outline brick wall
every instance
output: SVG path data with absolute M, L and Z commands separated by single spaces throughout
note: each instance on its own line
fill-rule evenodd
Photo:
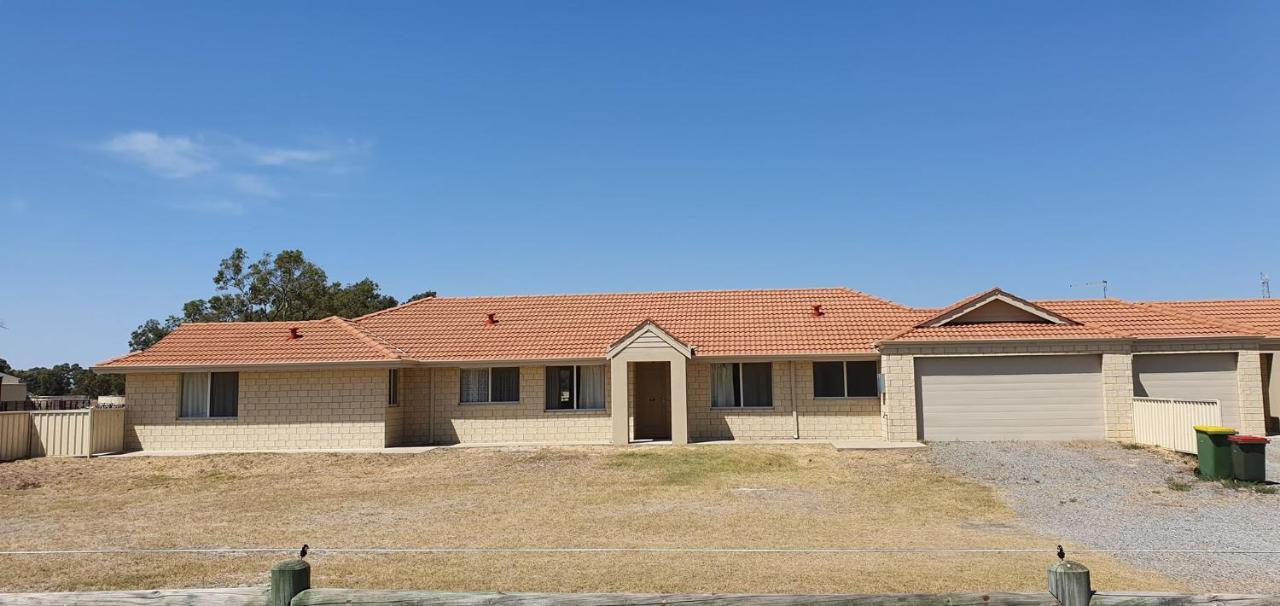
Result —
M 689 429 L 692 440 L 712 440 L 723 439 L 746 440 L 791 439 L 796 436 L 796 414 L 799 419 L 799 438 L 804 439 L 883 439 L 879 398 L 813 398 L 812 361 L 783 361 L 772 363 L 773 405 L 770 409 L 718 409 L 712 407 L 711 364 L 692 362 L 687 367 Z
M 386 369 L 271 372 L 241 372 L 239 379 L 238 417 L 234 419 L 178 419 L 180 374 L 130 374 L 126 376 L 128 399 L 126 410 L 126 447 L 130 449 L 161 450 L 244 450 L 311 448 L 380 448 L 387 441 L 386 416 Z
M 478 404 L 461 404 L 459 394 L 459 368 L 437 368 L 424 371 L 430 373 L 430 421 L 434 442 L 443 444 L 466 443 L 610 443 L 610 374 L 606 368 L 606 409 L 602 410 L 549 411 L 545 409 L 545 366 L 520 366 L 520 401 L 516 403 Z

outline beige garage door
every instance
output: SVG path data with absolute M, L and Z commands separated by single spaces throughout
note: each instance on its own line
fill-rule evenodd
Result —
M 1100 356 L 1032 356 L 933 358 L 916 358 L 917 391 L 923 435 L 925 440 L 1041 440 L 1102 439 L 1104 435 L 1104 411 Z
M 1146 354 L 1133 356 L 1134 396 L 1157 398 L 1219 400 L 1221 408 L 1222 423 L 1229 427 L 1239 427 L 1240 420 L 1236 371 L 1236 353 L 1206 353 L 1202 354 Z

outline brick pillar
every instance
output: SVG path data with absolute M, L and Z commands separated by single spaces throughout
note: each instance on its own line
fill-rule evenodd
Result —
M 1243 434 L 1252 435 L 1265 435 L 1265 422 L 1263 402 L 1261 356 L 1258 351 L 1239 351 L 1237 365 L 1237 379 L 1239 399 L 1240 426 L 1238 430 Z
M 1102 358 L 1102 369 L 1104 385 L 1105 439 L 1128 442 L 1134 440 L 1133 415 L 1133 370 L 1132 355 L 1127 353 L 1103 353 Z
M 917 408 L 915 384 L 914 357 L 910 355 L 884 355 L 881 359 L 881 371 L 884 375 L 884 392 L 882 396 L 882 416 L 885 439 L 889 441 L 919 441 L 916 413 Z

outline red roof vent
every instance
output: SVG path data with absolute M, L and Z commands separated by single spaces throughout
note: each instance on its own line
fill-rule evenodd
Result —
M 498 324 L 498 320 L 496 318 L 496 313 L 487 313 L 485 321 L 486 325 L 494 325 Z
M 290 330 L 290 334 L 288 338 L 291 340 L 302 338 L 298 327 L 292 327 L 288 330 Z
M 825 312 L 823 309 L 822 305 L 812 305 L 812 317 L 821 317 L 825 316 Z

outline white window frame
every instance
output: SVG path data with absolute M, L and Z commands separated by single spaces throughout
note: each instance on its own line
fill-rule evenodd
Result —
M 607 404 L 602 403 L 602 406 L 598 408 L 581 408 L 578 393 L 578 388 L 579 382 L 578 378 L 581 365 L 573 364 L 575 365 L 548 365 L 548 368 L 571 366 L 573 370 L 572 381 L 572 408 L 550 408 L 550 402 L 544 402 L 544 411 L 548 412 L 585 411 L 599 411 L 606 410 Z M 603 365 L 589 365 L 592 366 L 605 366 Z M 544 381 L 545 379 L 545 369 L 544 371 Z M 607 388 L 605 396 L 607 397 Z
M 459 405 L 466 405 L 510 404 L 516 404 L 520 403 L 521 389 L 519 384 L 521 371 L 519 366 L 510 366 L 494 367 L 490 366 L 481 368 L 470 368 L 460 369 L 459 376 Z M 488 394 L 488 399 L 484 401 L 470 402 L 465 402 L 461 400 L 461 370 L 485 370 L 487 374 Z M 493 400 L 493 385 L 492 376 L 494 368 L 515 368 L 517 372 L 517 391 L 515 400 L 505 401 L 497 401 Z
M 737 372 L 730 375 L 737 377 L 738 384 L 735 390 L 736 398 L 736 403 L 732 405 L 716 405 L 713 396 L 711 408 L 715 410 L 764 410 L 776 408 L 772 391 L 773 381 L 773 362 L 724 362 L 722 363 L 737 367 Z M 742 366 L 746 364 L 768 364 L 770 377 L 770 400 L 768 405 L 746 405 L 742 383 L 745 379 Z M 714 372 L 712 378 L 712 392 L 714 395 Z
M 842 371 L 843 388 L 842 391 L 843 395 L 837 396 L 819 396 L 815 393 L 814 398 L 820 400 L 859 399 L 878 398 L 880 394 L 866 395 L 850 395 L 849 391 L 848 376 L 848 364 L 852 362 L 871 362 L 875 363 L 875 374 L 879 375 L 879 362 L 874 360 L 841 360 L 837 361 L 829 360 L 821 360 L 818 362 L 837 362 L 841 365 Z

